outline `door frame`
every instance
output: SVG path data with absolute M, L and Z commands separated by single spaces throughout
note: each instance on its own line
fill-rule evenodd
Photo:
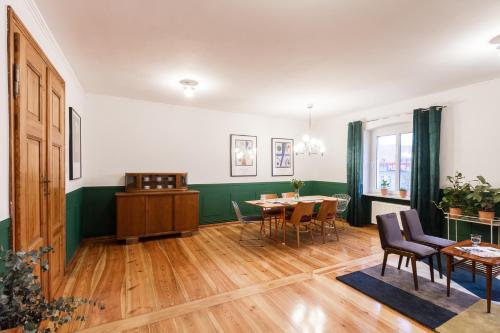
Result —
M 16 149 L 15 144 L 16 108 L 16 100 L 14 96 L 13 86 L 14 82 L 14 37 L 11 26 L 15 24 L 18 29 L 22 32 L 25 38 L 29 41 L 46 63 L 52 72 L 62 83 L 65 91 L 65 81 L 52 63 L 47 57 L 43 50 L 17 15 L 11 6 L 7 6 L 7 62 L 8 84 L 8 98 L 9 120 L 9 213 L 11 221 L 11 246 L 14 251 L 21 250 L 17 248 L 16 239 L 17 236 L 16 231 L 17 221 L 16 214 L 17 210 L 16 195 L 16 171 L 15 167 L 16 163 L 15 156 Z M 66 152 L 66 138 L 65 136 L 63 148 Z M 64 166 L 66 170 L 66 155 L 64 158 Z M 63 185 L 65 189 L 66 177 L 65 175 Z M 65 117 L 62 124 L 65 126 Z M 64 241 L 66 241 L 66 235 L 64 235 Z

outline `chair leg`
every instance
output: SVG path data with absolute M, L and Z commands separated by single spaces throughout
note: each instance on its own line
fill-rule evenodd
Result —
M 418 290 L 418 284 L 417 271 L 416 262 L 416 258 L 413 254 L 413 256 L 411 256 L 411 262 L 412 266 L 413 278 L 414 282 L 415 290 Z
M 402 260 L 403 260 L 403 256 L 401 255 L 400 255 L 398 263 L 398 270 L 402 269 L 401 268 Z
M 323 221 L 321 221 L 321 231 L 323 240 L 323 244 L 326 243 L 326 237 L 325 226 L 325 222 Z
M 243 235 L 245 228 L 245 226 L 247 225 L 243 224 L 241 226 L 240 232 L 240 236 L 239 241 L 241 242 L 243 239 Z
M 307 228 L 309 232 L 311 239 L 311 244 L 314 244 L 314 241 L 312 229 L 309 224 L 307 227 Z
M 439 274 L 440 279 L 442 279 L 442 269 L 441 256 L 439 252 L 437 254 L 437 262 L 438 266 Z
M 339 237 L 337 227 L 334 219 L 333 221 L 333 225 L 337 240 L 338 241 L 339 241 Z
M 387 261 L 388 253 L 387 251 L 384 251 L 384 256 L 383 260 L 382 269 L 381 276 L 384 276 L 385 272 L 386 265 Z
M 431 282 L 434 282 L 434 273 L 433 260 L 433 256 L 431 256 L 428 258 L 429 262 L 430 274 L 431 278 Z
M 406 267 L 410 266 L 409 265 L 410 257 L 407 257 L 406 260 L 405 268 Z
M 299 226 L 295 226 L 296 232 L 296 238 L 297 244 L 297 248 L 299 248 L 300 242 L 300 231 L 298 227 Z

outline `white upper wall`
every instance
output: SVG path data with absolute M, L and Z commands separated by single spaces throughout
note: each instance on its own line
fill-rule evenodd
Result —
M 82 128 L 84 129 L 86 125 L 84 113 L 85 104 L 84 91 L 72 69 L 44 21 L 37 8 L 31 0 L 0 0 L 0 68 L 7 69 L 7 6 L 10 5 L 33 36 L 57 70 L 65 80 L 66 92 L 66 148 L 68 147 L 68 107 L 72 105 L 82 116 Z M 9 135 L 8 80 L 6 71 L 2 70 L 2 75 L 0 75 L 0 108 L 2 111 L 0 117 L 0 222 L 9 216 Z M 69 181 L 69 166 L 66 169 L 66 193 L 83 186 L 83 178 L 76 181 Z M 68 154 L 70 149 L 66 149 L 66 162 L 69 160 Z M 86 158 L 82 156 L 84 163 Z
M 315 179 L 320 180 L 346 182 L 347 123 L 351 121 L 366 120 L 409 112 L 417 108 L 427 107 L 431 105 L 448 105 L 442 114 L 441 134 L 440 175 L 440 183 L 444 186 L 446 175 L 451 175 L 457 170 L 463 172 L 467 178 L 471 179 L 478 175 L 483 175 L 495 186 L 500 186 L 500 155 L 499 151 L 500 143 L 500 79 L 496 79 L 399 102 L 389 105 L 324 119 L 315 124 L 316 134 L 325 141 L 328 151 L 323 164 L 319 164 L 316 170 Z
M 224 112 L 177 106 L 125 98 L 89 94 L 86 101 L 86 138 L 84 147 L 86 153 L 85 186 L 124 185 L 124 172 L 189 172 L 189 184 L 208 183 L 276 181 L 288 180 L 293 177 L 271 177 L 271 137 L 299 139 L 307 129 L 307 122 L 274 117 Z M 230 177 L 230 159 L 229 146 L 230 134 L 257 135 L 257 177 Z M 295 176 L 305 180 L 312 179 L 315 174 L 311 167 L 315 165 L 316 159 L 295 156 Z

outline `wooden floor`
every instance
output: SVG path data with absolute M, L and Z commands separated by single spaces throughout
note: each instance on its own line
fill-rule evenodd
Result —
M 305 233 L 300 249 L 296 247 L 291 233 L 287 246 L 266 239 L 264 247 L 241 247 L 238 242 L 240 226 L 235 224 L 203 228 L 192 237 L 152 239 L 129 245 L 113 242 L 85 242 L 64 285 L 63 294 L 88 297 L 104 303 L 106 308 L 102 310 L 82 308 L 87 317 L 86 322 L 67 325 L 63 331 L 101 332 L 335 332 L 427 332 L 422 326 L 336 280 L 335 276 L 380 263 L 382 257 L 376 229 L 346 227 L 340 234 L 340 241 L 333 240 L 323 245 L 318 235 L 313 246 Z M 255 226 L 252 230 L 256 235 L 259 229 Z

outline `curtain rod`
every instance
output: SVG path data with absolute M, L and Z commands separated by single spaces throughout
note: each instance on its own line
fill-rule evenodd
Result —
M 412 112 L 408 112 L 394 115 L 392 115 L 384 117 L 376 118 L 364 121 L 362 122 L 366 123 L 373 122 L 375 121 L 388 119 L 396 117 L 400 117 L 406 115 L 411 115 L 413 114 L 413 110 Z M 423 111 L 429 111 L 430 109 L 430 107 L 426 109 L 420 109 Z M 443 109 L 447 107 L 448 106 L 441 106 Z

